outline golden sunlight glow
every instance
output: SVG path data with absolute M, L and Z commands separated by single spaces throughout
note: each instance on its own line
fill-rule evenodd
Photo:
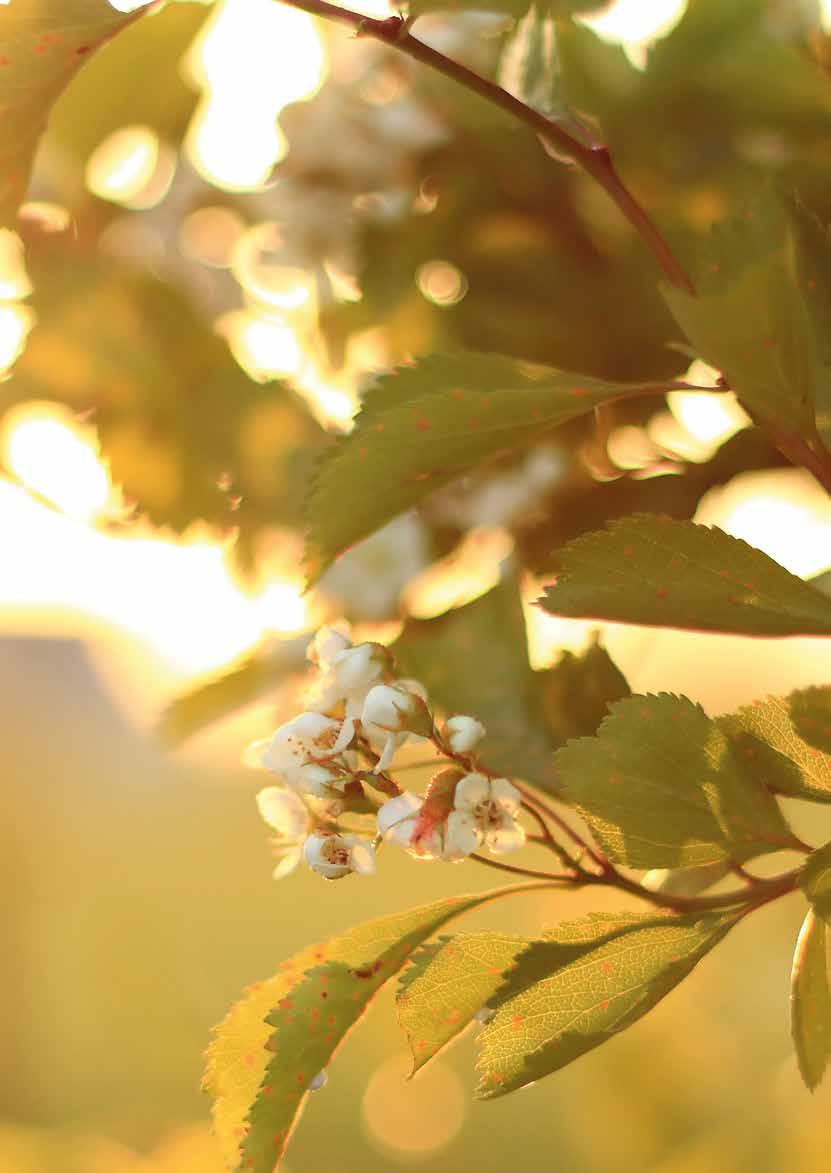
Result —
M 19 303 L 0 304 L 0 374 L 4 373 L 16 360 L 22 351 L 29 332 L 34 324 L 35 318 L 34 312 L 28 307 Z
M 286 104 L 314 95 L 322 82 L 325 60 L 323 45 L 312 16 L 268 0 L 221 0 L 191 49 L 184 65 L 191 81 L 204 92 L 186 136 L 186 149 L 195 167 L 209 181 L 228 190 L 247 190 L 259 187 L 268 179 L 275 164 L 284 156 L 286 146 L 276 118 Z
M 620 44 L 632 63 L 638 68 L 644 68 L 648 49 L 653 41 L 668 34 L 682 18 L 687 6 L 687 0 L 616 0 L 612 5 L 597 15 L 578 18 L 603 39 Z
M 264 628 L 286 634 L 303 630 L 307 626 L 309 618 L 307 602 L 302 593 L 302 583 L 278 582 L 271 584 L 258 596 L 251 601 L 259 620 Z
M 305 358 L 296 332 L 280 318 L 275 318 L 249 310 L 242 309 L 229 312 L 221 317 L 217 323 L 217 328 L 226 338 L 237 360 L 255 380 L 264 381 L 275 377 L 298 374 Z
M 17 234 L 7 229 L 0 229 L 0 301 L 12 301 L 26 298 L 32 291 L 32 286 L 26 269 L 22 242 Z
M 235 247 L 232 263 L 232 271 L 246 294 L 258 303 L 292 314 L 303 309 L 309 317 L 316 317 L 316 286 L 314 276 L 309 271 L 269 262 L 267 258 L 268 252 L 277 248 L 279 241 L 279 231 L 274 223 L 266 223 L 254 227 L 243 234 Z
M 86 165 L 86 183 L 89 190 L 98 197 L 137 210 L 145 210 L 158 204 L 167 194 L 175 172 L 175 156 L 172 150 L 161 143 L 158 135 L 150 127 L 137 125 L 122 128 L 105 137 L 92 153 Z
M 409 1057 L 398 1055 L 381 1064 L 370 1079 L 363 1098 L 363 1120 L 368 1137 L 379 1147 L 400 1160 L 424 1159 L 450 1143 L 462 1126 L 467 1110 L 467 1097 L 460 1079 L 452 1069 L 440 1060 L 435 1060 L 407 1085 L 405 1095 L 401 1093 L 402 1080 L 406 1078 L 410 1066 Z
M 65 514 L 78 520 L 91 521 L 105 509 L 111 497 L 111 489 L 107 473 L 99 458 L 94 430 L 77 423 L 67 409 L 48 403 L 28 402 L 10 410 L 4 418 L 0 439 L 3 463 L 22 485 L 51 502 Z
M 409 583 L 404 592 L 403 601 L 407 612 L 419 619 L 433 618 L 452 607 L 458 607 L 470 602 L 482 595 L 499 581 L 501 564 L 513 551 L 513 541 L 505 529 L 478 527 L 468 533 L 462 541 L 450 554 L 434 563 Z

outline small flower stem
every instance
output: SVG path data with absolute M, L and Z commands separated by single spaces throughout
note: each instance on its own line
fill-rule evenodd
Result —
M 575 890 L 593 885 L 613 887 L 638 897 L 657 907 L 688 915 L 730 909 L 743 909 L 748 913 L 798 889 L 800 869 L 795 869 L 765 880 L 756 880 L 741 890 L 711 896 L 687 897 L 652 891 L 635 881 L 628 879 L 611 866 L 601 875 L 582 871 L 563 874 L 549 873 L 500 862 L 474 853 L 469 857 L 486 866 L 531 879 L 540 879 Z
M 607 147 L 601 144 L 587 145 L 567 132 L 561 124 L 521 101 L 508 91 L 412 36 L 409 30 L 409 22 L 398 16 L 381 19 L 371 18 L 323 0 L 283 0 L 291 6 L 351 27 L 357 36 L 369 36 L 389 45 L 465 87 L 530 127 L 539 136 L 573 161 L 600 184 L 647 245 L 668 281 L 674 286 L 690 294 L 696 293 L 691 279 L 675 256 L 659 230 L 619 176 Z
M 469 858 L 488 867 L 515 875 L 561 883 L 569 887 L 574 886 L 577 881 L 577 874 L 573 872 L 562 874 L 551 873 L 540 870 L 526 868 L 516 865 L 507 864 L 478 854 L 472 854 Z

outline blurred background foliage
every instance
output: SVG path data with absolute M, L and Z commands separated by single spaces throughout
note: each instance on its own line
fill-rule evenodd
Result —
M 293 709 L 308 631 L 339 614 L 373 637 L 397 642 L 403 660 L 454 703 L 453 667 L 489 636 L 481 679 L 526 623 L 530 655 L 499 669 L 519 698 L 542 683 L 552 745 L 591 715 L 591 673 L 624 673 L 632 689 L 684 690 L 713 712 L 820 678 L 823 652 L 814 640 L 771 644 L 606 626 L 607 661 L 588 624 L 547 618 L 529 608 L 561 542 L 629 512 L 657 510 L 725 525 L 806 577 L 831 565 L 831 511 L 806 474 L 791 469 L 728 397 L 658 396 L 602 410 L 438 494 L 344 557 L 309 595 L 301 594 L 302 502 L 317 456 L 351 420 L 375 369 L 451 346 L 497 351 L 624 381 L 682 376 L 691 363 L 658 291 L 653 262 L 602 193 L 499 112 L 393 53 L 267 0 L 196 0 L 141 18 L 87 64 L 56 107 L 16 235 L 0 233 L 0 517 L 6 538 L 0 592 L 3 776 L 0 865 L 6 900 L 0 1075 L 0 1173 L 210 1173 L 219 1167 L 197 1083 L 209 1030 L 242 988 L 301 945 L 363 918 L 487 882 L 465 871 L 385 860 L 385 884 L 324 885 L 305 873 L 275 889 L 252 797 L 260 781 L 238 765 L 242 747 Z M 494 1105 L 469 1101 L 471 1040 L 405 1086 L 402 1043 L 386 1003 L 340 1055 L 289 1156 L 289 1169 L 383 1170 L 397 1163 L 501 1171 L 521 1152 L 525 1169 L 569 1173 L 825 1173 L 831 1141 L 828 1086 L 809 1098 L 789 1058 L 785 1002 L 796 911 L 786 903 L 744 925 L 672 1000 L 631 1033 L 543 1085 Z M 628 182 L 683 254 L 772 177 L 831 221 L 831 7 L 809 0 L 620 0 L 579 21 L 557 21 L 557 93 L 607 140 Z M 415 33 L 490 76 L 503 76 L 510 28 L 497 12 L 425 16 Z M 522 933 L 585 910 L 582 897 L 535 898 L 480 918 Z M 585 685 L 569 725 L 560 699 Z M 490 595 L 507 558 L 514 576 Z M 690 378 L 707 382 L 717 374 L 695 363 Z

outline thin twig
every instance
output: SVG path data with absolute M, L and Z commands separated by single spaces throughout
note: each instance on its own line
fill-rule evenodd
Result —
M 369 36 L 395 48 L 465 87 L 530 127 L 543 139 L 576 163 L 600 184 L 647 245 L 668 281 L 674 286 L 690 294 L 696 293 L 691 279 L 652 220 L 618 175 L 606 145 L 587 145 L 567 132 L 561 124 L 523 102 L 508 91 L 414 37 L 409 30 L 409 22 L 398 16 L 381 19 L 371 18 L 323 0 L 282 0 L 288 5 L 351 27 L 358 36 Z

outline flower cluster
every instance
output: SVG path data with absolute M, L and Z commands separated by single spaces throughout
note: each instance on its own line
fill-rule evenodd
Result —
M 275 782 L 256 796 L 260 814 L 274 831 L 275 879 L 288 875 L 302 860 L 327 879 L 375 872 L 375 851 L 383 844 L 397 845 L 418 859 L 459 861 L 482 849 L 497 855 L 523 846 L 526 832 L 518 820 L 522 796 L 508 779 L 491 777 L 472 755 L 487 731 L 474 717 L 456 714 L 437 727 L 426 691 L 417 680 L 396 677 L 393 656 L 384 646 L 369 642 L 354 645 L 342 631 L 323 627 L 310 645 L 307 656 L 317 672 L 303 712 L 277 729 L 270 740 L 253 748 L 256 761 L 277 776 Z M 423 796 L 404 789 L 393 776 L 398 751 L 410 740 L 433 746 L 436 770 Z

